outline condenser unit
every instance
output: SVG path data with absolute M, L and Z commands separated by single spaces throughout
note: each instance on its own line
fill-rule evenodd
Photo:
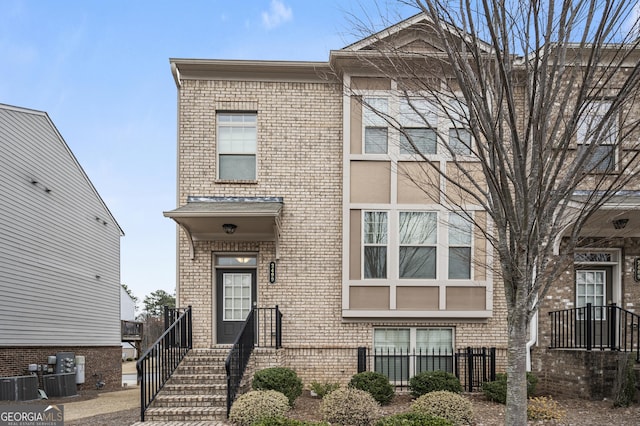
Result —
M 38 399 L 38 378 L 35 374 L 26 376 L 4 377 L 0 378 L 0 400 L 11 401 L 25 401 Z

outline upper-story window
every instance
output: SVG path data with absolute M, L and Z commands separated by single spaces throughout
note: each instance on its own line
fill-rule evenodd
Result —
M 448 104 L 449 106 L 447 113 L 449 120 L 448 148 L 451 154 L 466 156 L 471 155 L 471 150 L 472 138 L 470 130 L 468 128 L 468 116 L 469 114 L 468 107 L 462 103 L 460 99 L 456 98 L 450 100 Z
M 364 278 L 387 278 L 387 255 L 388 233 L 388 213 L 379 211 L 368 211 L 364 213 L 364 230 L 363 234 L 364 238 Z
M 607 114 L 611 106 L 611 101 L 591 101 L 585 105 L 584 115 L 578 125 L 577 133 L 578 151 L 579 154 L 589 147 L 591 143 L 598 143 L 599 145 L 592 152 L 585 166 L 587 171 L 596 172 L 607 172 L 615 170 L 616 166 L 616 146 L 618 134 L 618 124 L 615 115 L 608 118 Z
M 465 217 L 461 214 L 456 212 L 449 213 L 448 236 L 449 241 L 448 274 L 448 279 L 471 279 L 471 254 L 472 232 L 472 223 Z
M 217 119 L 218 180 L 256 180 L 257 127 L 257 116 L 256 112 L 238 113 L 217 112 Z
M 436 278 L 436 255 L 437 233 L 437 214 L 434 212 L 400 212 L 399 217 L 399 278 L 424 278 L 431 279 Z
M 400 153 L 406 155 L 417 154 L 428 155 L 437 153 L 437 145 L 436 134 L 438 123 L 438 119 L 435 108 L 432 103 L 420 98 L 401 98 L 399 105 L 399 120 L 402 127 L 400 134 Z
M 388 150 L 388 124 L 384 117 L 388 112 L 388 99 L 384 97 L 365 97 L 363 101 L 364 145 L 364 152 L 368 154 L 387 154 Z

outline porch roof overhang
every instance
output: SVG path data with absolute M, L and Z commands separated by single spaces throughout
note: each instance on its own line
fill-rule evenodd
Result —
M 589 217 L 580 230 L 581 236 L 600 238 L 640 238 L 640 191 L 629 190 L 625 191 L 619 191 L 608 199 L 604 204 Z M 569 206 L 566 224 L 562 232 L 558 233 L 557 237 L 554 243 L 554 251 L 558 253 L 562 237 L 569 234 L 576 221 L 576 217 L 581 214 L 584 204 L 592 196 L 591 191 L 575 191 Z
M 190 258 L 195 259 L 194 241 L 276 241 L 276 258 L 279 257 L 280 214 L 283 206 L 283 199 L 279 197 L 196 197 L 192 196 L 187 198 L 187 203 L 177 209 L 163 212 L 164 216 L 173 219 L 184 231 L 187 236 L 190 247 Z M 224 225 L 234 225 L 232 232 L 225 231 Z

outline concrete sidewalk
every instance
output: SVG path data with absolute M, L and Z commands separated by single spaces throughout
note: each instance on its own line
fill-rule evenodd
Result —
M 102 414 L 132 409 L 140 407 L 140 391 L 138 387 L 129 387 L 125 390 L 100 393 L 97 398 L 75 402 L 71 400 L 63 402 L 64 410 L 64 417 L 65 421 L 70 421 Z

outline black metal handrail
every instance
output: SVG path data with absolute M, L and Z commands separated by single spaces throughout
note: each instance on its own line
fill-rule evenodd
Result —
M 549 312 L 551 329 L 550 349 L 583 349 L 589 351 L 593 349 L 607 350 L 636 353 L 636 361 L 640 363 L 640 315 L 621 308 L 613 304 L 602 306 L 595 306 L 591 304 L 582 307 Z
M 190 306 L 184 309 L 175 309 L 175 314 L 170 313 L 175 317 L 175 321 L 168 325 L 165 331 L 147 351 L 141 356 L 136 365 L 141 394 L 140 399 L 140 419 L 144 422 L 145 412 L 186 354 L 192 347 L 192 310 Z
M 277 305 L 273 308 L 253 308 L 247 317 L 240 333 L 234 343 L 225 362 L 225 366 L 227 383 L 227 417 L 228 417 L 231 407 L 236 397 L 245 371 L 254 347 L 272 347 L 278 349 L 282 347 L 282 314 Z

